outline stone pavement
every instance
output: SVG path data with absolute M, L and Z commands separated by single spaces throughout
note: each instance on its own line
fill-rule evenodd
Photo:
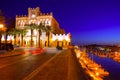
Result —
M 63 50 L 61 53 L 57 54 L 47 62 L 41 66 L 39 67 L 30 74 L 25 78 L 22 80 L 90 80 L 89 76 L 86 74 L 85 73 L 82 68 L 74 54 L 75 53 L 71 50 L 70 49 L 66 50 Z
M 66 80 L 91 80 L 90 76 L 87 75 L 84 70 L 83 70 L 81 65 L 77 59 L 77 58 L 73 50 L 70 51 L 70 49 L 68 53 L 69 57 L 69 61 L 68 66 L 69 64 L 68 69 L 69 69 L 68 72 L 68 79 Z

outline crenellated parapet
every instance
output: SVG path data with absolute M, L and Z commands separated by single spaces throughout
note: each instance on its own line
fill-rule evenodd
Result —
M 38 7 L 34 8 L 30 8 L 29 6 L 28 10 L 40 10 L 40 8 Z
M 41 13 L 40 16 L 53 16 L 53 13 L 51 12 L 49 13 Z
M 27 17 L 27 15 L 16 15 L 16 18 Z
M 63 41 L 64 40 L 68 42 L 71 42 L 71 38 L 70 35 L 71 37 L 70 33 L 66 34 L 52 34 L 52 41 L 58 40 L 59 41 Z
M 28 19 L 35 18 L 41 16 L 53 16 L 53 13 L 52 12 L 48 13 L 43 13 L 41 12 L 39 7 L 35 7 L 37 8 L 28 8 L 28 15 L 16 15 L 16 18 L 26 17 L 30 18 Z

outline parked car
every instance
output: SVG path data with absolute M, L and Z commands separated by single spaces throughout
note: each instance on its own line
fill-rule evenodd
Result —
M 14 50 L 14 48 L 12 44 L 10 43 L 1 43 L 0 48 L 0 50 L 8 50 L 6 51 Z
M 64 49 L 60 46 L 55 47 L 59 50 L 60 50 Z

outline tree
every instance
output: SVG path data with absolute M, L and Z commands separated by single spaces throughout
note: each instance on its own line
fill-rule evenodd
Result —
M 17 29 L 19 35 L 21 35 L 21 46 L 23 46 L 23 37 L 27 32 L 26 28 L 22 29 Z
M 40 48 L 40 39 L 41 33 L 44 27 L 42 24 L 37 25 L 35 24 L 28 24 L 30 25 L 25 25 L 29 27 L 27 28 L 31 30 L 31 45 L 32 47 L 32 43 L 33 39 L 32 41 L 33 34 L 33 30 L 35 29 L 38 30 L 39 35 L 38 36 L 38 45 Z
M 51 26 L 46 26 L 42 29 L 46 32 L 46 34 L 48 37 L 48 48 L 49 46 L 49 42 L 50 32 L 52 32 Z
M 37 25 L 36 28 L 37 29 L 39 33 L 38 38 L 38 45 L 40 48 L 40 39 L 41 33 L 44 27 L 41 23 L 40 25 Z
M 13 35 L 14 37 L 14 44 L 16 44 L 16 35 L 19 34 L 18 30 L 14 28 L 11 28 L 8 32 L 9 35 Z
M 33 44 L 32 46 L 33 42 L 33 31 L 36 27 L 36 25 L 34 24 L 27 24 L 25 25 L 29 27 L 27 28 L 31 30 L 31 43 L 30 44 L 32 48 Z

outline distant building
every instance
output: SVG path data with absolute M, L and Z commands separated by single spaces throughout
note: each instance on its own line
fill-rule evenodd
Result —
M 26 24 L 34 24 L 39 25 L 41 24 L 47 27 L 48 26 L 50 26 L 52 30 L 52 31 L 49 36 L 49 46 L 54 46 L 54 47 L 58 45 L 63 46 L 67 46 L 71 43 L 70 32 L 69 34 L 65 34 L 65 33 L 64 29 L 61 29 L 58 22 L 57 21 L 53 16 L 52 12 L 48 13 L 45 13 L 47 14 L 41 12 L 39 7 L 35 7 L 37 8 L 28 8 L 28 15 L 20 15 L 22 16 L 16 15 L 16 27 L 14 28 L 19 29 L 23 29 L 27 27 Z M 39 41 L 42 48 L 46 46 L 47 48 L 48 44 L 48 34 L 47 36 L 45 31 L 42 31 L 40 38 L 40 42 L 39 40 L 38 37 L 39 34 L 37 29 L 35 29 L 33 30 L 33 34 L 31 34 L 31 30 L 29 29 L 27 29 L 27 33 L 23 36 L 23 46 L 30 46 L 31 39 L 31 35 L 33 36 L 32 39 L 33 39 L 32 43 L 34 43 L 31 45 L 35 46 L 39 46 L 38 44 Z M 16 43 L 16 44 L 20 44 L 21 46 L 21 36 L 19 35 L 17 35 L 16 40 L 17 38 Z M 13 36 L 8 36 L 9 39 L 7 40 L 13 40 L 12 42 L 14 45 L 14 41 Z

